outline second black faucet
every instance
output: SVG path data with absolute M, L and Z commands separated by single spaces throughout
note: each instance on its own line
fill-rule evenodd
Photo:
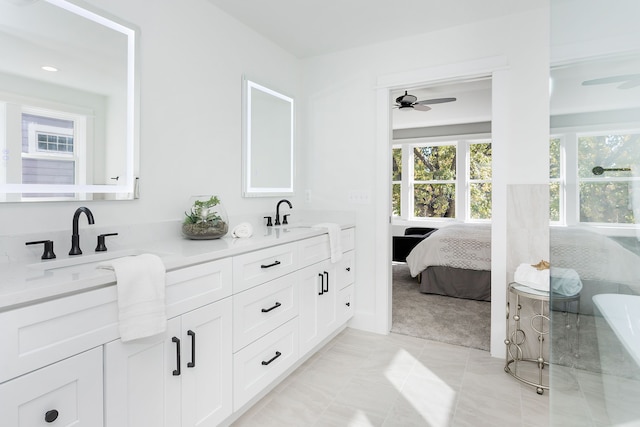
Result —
M 72 226 L 73 230 L 72 239 L 72 246 L 69 255 L 78 255 L 83 254 L 79 246 L 79 229 L 78 224 L 80 215 L 85 212 L 89 224 L 94 224 L 94 218 L 92 212 L 86 207 L 79 207 L 75 212 L 73 218 L 73 222 Z

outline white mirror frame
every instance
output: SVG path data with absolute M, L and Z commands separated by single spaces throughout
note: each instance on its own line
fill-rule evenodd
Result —
M 135 54 L 138 43 L 136 30 L 117 22 L 114 17 L 108 17 L 75 4 L 65 0 L 41 0 L 67 11 L 123 34 L 127 37 L 127 77 L 126 146 L 125 173 L 118 180 L 118 184 L 113 185 L 107 184 L 81 185 L 31 184 L 0 184 L 0 201 L 21 201 L 21 200 L 3 200 L 2 196 L 10 194 L 23 193 L 74 193 L 78 196 L 90 194 L 108 194 L 115 195 L 115 200 L 129 200 L 137 198 L 137 181 L 135 165 L 139 135 L 139 97 L 139 88 Z M 46 201 L 41 198 L 33 201 Z M 31 200 L 22 200 L 27 202 Z
M 294 116 L 294 99 L 247 79 L 243 76 L 242 128 L 242 171 L 243 197 L 269 197 L 294 195 L 294 178 L 295 174 L 294 163 L 294 141 L 295 137 Z M 290 136 L 290 140 L 282 142 L 289 148 L 290 161 L 289 164 L 289 180 L 288 185 L 273 187 L 264 187 L 252 180 L 252 167 L 255 160 L 252 156 L 257 137 L 252 131 L 252 95 L 253 91 L 259 91 L 290 104 L 289 114 Z

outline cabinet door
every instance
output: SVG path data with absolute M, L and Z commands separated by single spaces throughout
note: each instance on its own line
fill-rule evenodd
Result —
M 53 425 L 58 426 L 94 427 L 103 425 L 102 348 L 101 346 L 4 383 L 0 385 L 0 412 L 2 416 L 1 425 L 16 427 L 33 427 Z
M 232 302 L 230 297 L 187 313 L 182 316 L 183 368 L 182 373 L 182 427 L 203 426 L 216 426 L 232 413 Z
M 174 342 L 173 337 L 180 339 L 180 318 L 175 318 L 168 321 L 166 333 L 160 335 L 124 343 L 120 339 L 105 345 L 105 422 L 108 427 L 173 427 L 182 425 L 180 407 L 181 401 L 180 388 L 181 376 L 172 374 L 178 370 L 177 359 L 178 342 Z M 184 350 L 184 343 L 180 342 L 181 350 Z
M 299 314 L 300 324 L 300 354 L 303 355 L 323 340 L 337 325 L 336 303 L 338 290 L 335 271 L 335 266 L 328 261 L 325 261 L 300 270 L 299 274 L 300 298 L 300 310 Z

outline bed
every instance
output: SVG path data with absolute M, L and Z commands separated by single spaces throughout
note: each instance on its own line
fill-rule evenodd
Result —
M 419 277 L 420 292 L 484 301 L 491 301 L 491 226 L 487 224 L 456 224 L 435 231 L 417 245 L 406 258 L 412 277 Z
M 457 224 L 442 228 L 433 233 L 416 246 L 406 258 L 412 277 L 419 277 L 420 292 L 485 301 L 491 301 L 491 224 Z M 550 227 L 550 259 L 552 266 L 574 269 L 578 272 L 584 286 L 582 293 L 581 311 L 590 314 L 592 310 L 591 296 L 600 293 L 613 293 L 640 294 L 640 256 L 626 248 L 613 239 L 585 227 Z

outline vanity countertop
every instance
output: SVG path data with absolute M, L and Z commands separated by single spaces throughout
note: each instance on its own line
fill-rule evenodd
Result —
M 255 231 L 250 238 L 233 238 L 230 233 L 222 238 L 213 240 L 189 240 L 179 236 L 172 237 L 164 236 L 157 240 L 148 240 L 141 244 L 119 245 L 115 243 L 110 244 L 108 252 L 96 253 L 91 250 L 82 255 L 71 257 L 57 250 L 58 257 L 53 261 L 40 260 L 39 256 L 33 256 L 0 264 L 0 311 L 54 298 L 108 286 L 115 285 L 116 280 L 115 273 L 111 270 L 97 267 L 98 263 L 118 257 L 146 253 L 156 254 L 161 257 L 168 272 L 174 270 L 206 262 L 229 257 L 282 244 L 296 241 L 328 233 L 326 228 L 293 226 L 264 227 Z M 82 257 L 89 263 L 65 266 L 65 262 L 75 262 Z M 339 225 L 344 229 L 351 227 L 355 224 L 343 223 Z M 53 265 L 62 267 L 56 268 L 46 268 Z

